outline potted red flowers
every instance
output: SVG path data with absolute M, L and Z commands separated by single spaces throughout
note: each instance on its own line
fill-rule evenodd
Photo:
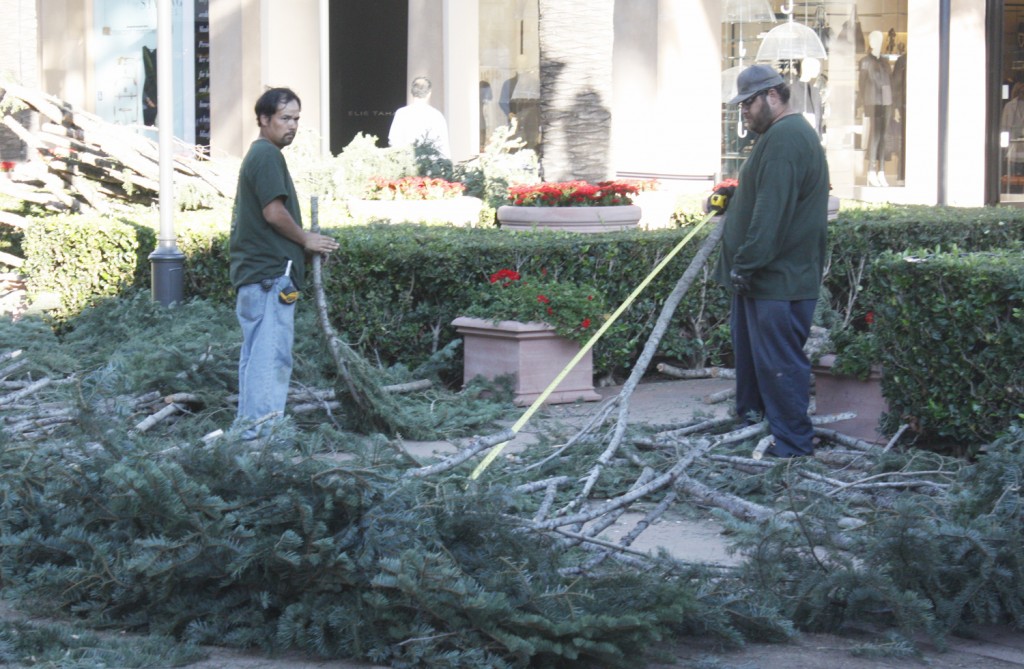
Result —
M 524 278 L 518 271 L 503 269 L 491 275 L 488 284 L 479 292 L 464 316 L 452 321 L 464 341 L 464 383 L 477 376 L 491 379 L 505 375 L 515 376 L 515 404 L 522 406 L 531 404 L 578 353 L 581 345 L 604 320 L 605 298 L 593 286 L 555 280 L 544 273 L 537 279 Z M 549 404 L 597 400 L 601 397 L 593 389 L 592 352 L 588 351 L 546 400 Z
M 390 222 L 447 223 L 457 225 L 474 225 L 478 224 L 482 201 L 478 198 L 464 196 L 465 184 L 432 177 L 409 176 L 396 179 L 372 178 L 366 185 L 361 199 L 348 201 L 349 211 L 358 221 L 385 220 Z
M 578 232 L 599 232 L 629 229 L 636 226 L 641 217 L 641 208 L 633 203 L 633 198 L 640 192 L 640 185 L 631 181 L 603 181 L 596 183 L 581 181 L 549 182 L 509 187 L 509 204 L 499 208 L 497 215 L 502 228 L 514 230 L 527 229 L 567 230 Z

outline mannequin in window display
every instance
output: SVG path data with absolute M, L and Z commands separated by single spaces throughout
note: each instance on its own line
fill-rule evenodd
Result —
M 1019 175 L 1024 173 L 1024 83 L 1015 83 L 1011 90 L 1011 97 L 1002 110 L 1000 126 L 1001 131 L 1008 133 L 1009 145 L 1007 152 L 1007 173 L 1011 176 Z
M 823 109 L 821 63 L 817 58 L 808 57 L 799 62 L 798 77 L 792 72 L 787 79 L 791 90 L 790 107 L 804 116 L 820 137 L 823 133 Z
M 859 84 L 858 89 L 859 105 L 862 109 L 866 138 L 867 183 L 871 186 L 888 186 L 884 173 L 885 137 L 893 102 L 893 94 L 891 73 L 888 63 L 880 56 L 884 37 L 881 31 L 872 31 L 868 38 L 869 52 L 859 63 Z

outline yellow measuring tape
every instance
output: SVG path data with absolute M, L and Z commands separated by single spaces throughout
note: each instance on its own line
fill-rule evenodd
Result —
M 632 303 L 647 286 L 678 253 L 718 212 L 712 211 L 693 228 L 630 294 L 584 345 L 566 366 L 534 401 L 528 409 L 511 428 L 512 433 L 518 433 L 555 389 L 617 319 Z M 478 478 L 510 442 L 506 441 L 494 446 L 470 475 L 471 480 Z

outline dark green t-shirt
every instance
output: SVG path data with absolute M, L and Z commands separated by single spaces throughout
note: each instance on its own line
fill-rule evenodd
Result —
M 753 150 L 739 172 L 738 187 L 728 206 L 716 279 L 730 287 L 729 273 L 734 268 L 751 278 L 750 298 L 772 300 L 790 300 L 817 299 L 827 252 L 827 215 L 829 192 L 829 172 L 824 152 L 816 132 L 800 114 L 793 114 L 779 119 L 757 140 Z
M 301 290 L 304 282 L 305 256 L 303 247 L 280 234 L 264 219 L 263 208 L 276 198 L 283 197 L 285 207 L 301 228 L 301 215 L 297 195 L 282 152 L 271 142 L 262 138 L 253 142 L 240 167 L 230 235 L 230 279 L 235 288 L 284 275 L 289 258 L 293 264 L 291 276 L 296 286 Z

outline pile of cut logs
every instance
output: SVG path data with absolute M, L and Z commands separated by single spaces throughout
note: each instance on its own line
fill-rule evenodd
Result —
M 0 193 L 56 211 L 107 211 L 118 202 L 155 205 L 159 196 L 159 145 L 139 132 L 137 127 L 111 124 L 92 114 L 85 112 L 54 96 L 14 84 L 5 84 L 0 89 L 0 109 L 3 124 L 27 145 L 29 160 L 0 176 Z M 217 172 L 214 165 L 193 148 L 177 144 L 173 161 L 175 181 L 179 188 L 190 182 L 201 192 L 230 196 L 232 187 Z M 0 224 L 25 225 L 16 215 L 0 211 Z M 18 119 L 32 119 L 29 128 Z M 37 113 L 27 115 L 21 112 L 26 109 Z

